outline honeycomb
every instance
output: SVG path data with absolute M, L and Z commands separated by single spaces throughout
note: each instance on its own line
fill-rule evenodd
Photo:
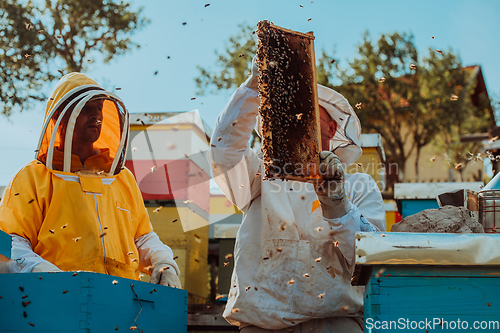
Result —
M 258 22 L 257 34 L 258 40 L 257 63 L 260 71 L 259 80 L 259 92 L 261 100 L 259 111 L 262 121 L 262 147 L 265 170 L 264 179 L 285 179 L 309 182 L 320 179 L 319 169 L 320 131 L 314 48 L 314 37 L 311 33 L 305 34 L 278 27 L 267 21 Z

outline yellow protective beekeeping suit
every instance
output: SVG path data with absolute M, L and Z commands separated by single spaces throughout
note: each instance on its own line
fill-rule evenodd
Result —
M 152 230 L 140 191 L 131 172 L 123 167 L 129 132 L 127 112 L 119 97 L 104 90 L 84 74 L 72 73 L 63 77 L 57 86 L 47 104 L 46 113 L 35 160 L 20 170 L 7 187 L 0 206 L 0 229 L 10 234 L 18 235 L 30 241 L 34 252 L 63 270 L 85 270 L 136 279 L 139 271 L 139 256 L 134 240 Z M 95 99 L 103 100 L 101 135 L 94 145 L 97 154 L 90 157 L 82 163 L 77 156 L 71 154 L 71 141 L 76 119 L 85 103 Z

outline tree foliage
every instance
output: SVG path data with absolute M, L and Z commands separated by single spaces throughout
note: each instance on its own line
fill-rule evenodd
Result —
M 202 95 L 208 92 L 213 93 L 217 92 L 218 90 L 235 88 L 247 79 L 250 71 L 252 59 L 257 50 L 256 45 L 256 38 L 253 33 L 251 26 L 243 24 L 239 25 L 240 30 L 238 34 L 230 37 L 229 42 L 225 48 L 224 52 L 220 53 L 215 49 L 215 53 L 217 57 L 215 70 L 206 69 L 199 66 L 197 67 L 200 72 L 200 76 L 195 79 L 198 95 Z
M 470 96 L 475 87 L 471 72 L 463 68 L 460 58 L 451 51 L 443 52 L 429 49 L 427 56 L 422 58 L 418 53 L 413 41 L 412 35 L 394 33 L 390 35 L 383 35 L 376 41 L 372 40 L 367 32 L 358 49 L 358 56 L 350 64 L 350 68 L 340 71 L 339 76 L 343 84 L 334 88 L 354 104 L 362 103 L 357 113 L 366 132 L 381 133 L 388 162 L 397 163 L 403 177 L 407 159 L 412 153 L 416 154 L 415 168 L 418 181 L 418 165 L 421 149 L 430 143 L 440 146 L 441 150 L 446 152 L 456 164 L 461 162 L 464 166 L 467 162 L 459 157 L 464 149 L 477 151 L 479 144 L 465 145 L 459 143 L 461 134 L 486 131 L 492 120 L 491 114 L 485 111 L 487 103 L 478 108 L 472 104 Z
M 131 41 L 129 37 L 133 32 L 147 24 L 148 20 L 141 15 L 142 8 L 133 12 L 127 2 L 110 0 L 42 0 L 38 1 L 2 0 L 0 4 L 0 70 L 2 81 L 0 85 L 0 98 L 3 104 L 3 114 L 9 115 L 14 109 L 22 110 L 30 106 L 31 99 L 44 100 L 45 96 L 40 92 L 42 86 L 65 73 L 75 71 L 84 71 L 92 62 L 92 56 L 99 53 L 106 62 L 138 45 Z

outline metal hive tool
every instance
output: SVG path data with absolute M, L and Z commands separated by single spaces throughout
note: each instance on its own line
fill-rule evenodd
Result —
M 264 179 L 273 178 L 313 182 L 321 178 L 319 170 L 320 135 L 320 119 L 319 115 L 314 48 L 314 36 L 310 33 L 305 34 L 278 27 L 267 21 L 260 21 L 258 25 L 257 33 L 258 41 L 257 62 L 260 70 L 259 83 L 259 92 L 261 100 L 259 111 L 262 121 L 262 132 L 263 136 L 262 149 L 264 156 L 265 172 Z

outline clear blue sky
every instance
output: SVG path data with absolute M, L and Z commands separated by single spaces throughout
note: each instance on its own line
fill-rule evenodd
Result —
M 333 1 L 329 0 L 299 1 L 294 0 L 284 1 L 261 0 L 251 1 L 225 0 L 131 1 L 135 8 L 143 6 L 145 15 L 151 20 L 151 24 L 131 37 L 143 46 L 106 64 L 100 63 L 98 54 L 93 57 L 95 61 L 87 74 L 109 90 L 120 87 L 118 93 L 124 100 L 130 112 L 186 111 L 198 108 L 204 121 L 213 127 L 217 116 L 224 106 L 232 91 L 221 91 L 218 95 L 196 96 L 194 79 L 198 74 L 196 67 L 213 68 L 215 61 L 214 50 L 222 50 L 229 37 L 238 32 L 238 24 L 245 23 L 255 26 L 259 20 L 267 19 L 278 25 L 302 32 L 313 31 L 315 35 L 315 45 L 317 54 L 323 49 L 329 52 L 335 51 L 335 57 L 340 60 L 340 65 L 346 67 L 356 54 L 356 47 L 362 40 L 363 33 L 368 30 L 375 40 L 382 33 L 402 32 L 413 33 L 415 42 L 421 56 L 427 55 L 428 48 L 454 51 L 460 55 L 464 65 L 481 65 L 489 94 L 493 96 L 500 96 L 500 67 L 498 63 L 500 52 L 500 23 L 500 1 L 433 1 L 429 0 L 411 1 Z M 0 149 L 3 163 L 0 169 L 0 185 L 6 185 L 15 172 L 33 158 L 33 151 L 37 143 L 45 105 L 40 104 L 32 110 L 8 119 L 0 118 Z M 47 86 L 48 92 L 53 88 L 55 82 Z

